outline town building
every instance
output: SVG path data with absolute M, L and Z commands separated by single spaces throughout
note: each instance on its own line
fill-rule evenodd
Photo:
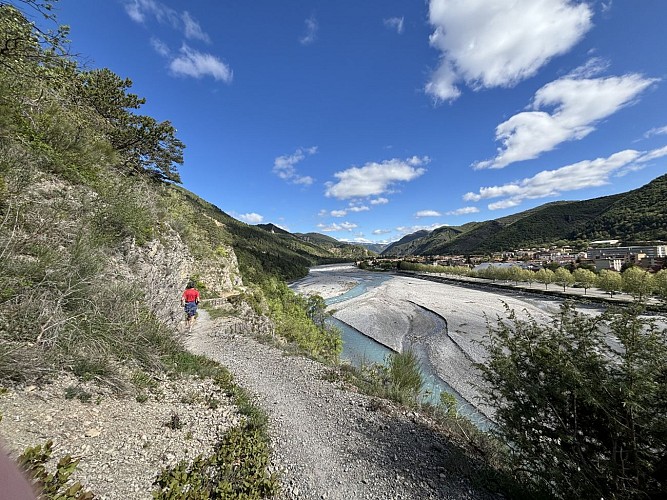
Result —
M 667 245 L 657 245 L 655 246 L 635 246 L 617 247 L 595 248 L 587 250 L 587 258 L 594 260 L 609 258 L 623 259 L 627 261 L 633 261 L 642 260 L 637 258 L 640 254 L 644 254 L 644 258 L 659 258 L 667 256 Z

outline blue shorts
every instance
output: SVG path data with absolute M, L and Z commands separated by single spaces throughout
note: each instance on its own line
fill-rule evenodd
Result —
M 197 306 L 196 302 L 187 302 L 184 307 L 185 307 L 185 312 L 188 317 L 191 317 L 196 315 L 197 311 Z

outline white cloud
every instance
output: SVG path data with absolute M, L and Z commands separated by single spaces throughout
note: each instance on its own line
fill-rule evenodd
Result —
M 388 234 L 394 231 L 387 229 L 377 229 L 372 231 L 372 235 L 376 235 Z
M 390 201 L 386 198 L 380 197 L 381 198 L 372 199 L 370 200 L 370 204 L 373 205 L 379 205 L 388 204 L 389 202 Z
M 421 166 L 426 164 L 431 160 L 427 157 L 414 157 L 403 160 L 397 159 L 387 160 L 380 163 L 374 162 L 368 163 L 362 167 L 352 167 L 348 169 L 334 174 L 338 179 L 338 183 L 327 182 L 326 196 L 341 199 L 357 198 L 371 196 L 377 196 L 388 192 L 391 186 L 398 182 L 407 182 L 413 180 L 427 171 Z
M 143 23 L 145 19 L 145 16 L 140 6 L 139 2 L 135 1 L 136 2 L 125 3 L 125 10 L 129 17 L 134 21 L 138 23 Z
M 441 52 L 440 66 L 433 74 L 425 89 L 438 101 L 454 100 L 461 94 L 456 84 L 461 81 L 475 89 L 495 87 L 509 87 L 533 75 L 553 57 L 568 52 L 591 27 L 592 10 L 586 2 L 576 3 L 568 0 L 476 0 L 429 0 L 429 21 L 435 29 L 430 38 L 430 44 Z
M 333 217 L 345 217 L 347 214 L 347 210 L 332 210 L 329 214 Z
M 125 11 L 132 20 L 138 23 L 146 23 L 147 17 L 151 16 L 161 23 L 168 23 L 175 27 L 178 25 L 178 16 L 174 10 L 161 3 L 154 0 L 133 0 L 125 3 Z
M 667 156 L 667 146 L 652 150 L 643 154 L 637 161 L 637 163 L 645 163 L 651 160 Z
M 150 41 L 151 45 L 155 51 L 159 54 L 164 57 L 169 57 L 170 51 L 167 45 L 158 38 L 152 37 Z
M 422 210 L 417 212 L 413 215 L 417 218 L 428 217 L 438 217 L 442 215 L 440 212 L 433 210 Z
M 404 17 L 394 17 L 392 18 L 384 19 L 383 22 L 386 27 L 395 30 L 398 34 L 402 34 L 404 30 Z
M 363 205 L 358 205 L 354 206 L 355 205 L 351 206 L 347 209 L 350 212 L 355 212 L 353 213 L 368 211 L 371 209 L 367 206 Z
M 339 241 L 352 244 L 368 243 L 368 244 L 376 242 L 369 240 L 365 238 L 363 234 L 360 233 L 353 238 L 339 238 Z
M 453 216 L 464 215 L 480 212 L 478 208 L 473 206 L 469 206 L 446 212 L 445 215 Z
M 644 138 L 649 138 L 653 136 L 660 135 L 667 135 L 667 126 L 663 126 L 665 127 L 659 127 L 653 128 L 648 131 L 644 134 Z
M 306 32 L 298 41 L 303 45 L 309 45 L 313 43 L 317 38 L 317 34 L 319 27 L 316 17 L 312 16 L 305 20 Z
M 498 150 L 498 154 L 494 159 L 475 163 L 474 168 L 502 168 L 514 162 L 536 158 L 543 153 L 551 150 L 563 142 L 582 139 L 595 130 L 596 123 L 629 104 L 644 90 L 657 80 L 645 78 L 637 74 L 630 74 L 618 77 L 607 77 L 592 79 L 574 79 L 568 76 L 552 82 L 537 90 L 531 107 L 535 110 L 518 113 L 496 127 L 496 141 L 502 141 L 503 147 Z M 550 114 L 542 108 L 554 108 Z
M 306 148 L 299 148 L 293 153 L 289 155 L 283 155 L 274 159 L 274 165 L 272 171 L 282 179 L 290 182 L 294 184 L 311 185 L 315 180 L 309 176 L 302 176 L 297 173 L 295 166 L 309 156 L 316 154 L 318 149 L 316 146 Z
M 608 60 L 598 57 L 593 57 L 584 64 L 574 69 L 566 76 L 572 79 L 581 79 L 592 78 L 605 72 L 609 68 L 610 64 Z
M 399 233 L 401 237 L 421 230 L 425 230 L 430 232 L 440 227 L 444 227 L 442 223 L 436 223 L 426 226 L 422 225 L 406 226 L 399 226 L 394 229 Z
M 210 43 L 210 39 L 208 35 L 204 32 L 198 22 L 186 11 L 184 11 L 181 16 L 182 21 L 184 26 L 184 34 L 187 39 L 195 39 Z
M 313 184 L 315 180 L 313 177 L 309 176 L 297 176 L 293 181 L 294 184 L 308 186 Z
M 337 223 L 333 223 L 328 225 L 321 223 L 316 225 L 321 231 L 326 232 L 333 232 L 350 231 L 350 232 L 354 229 L 358 227 L 358 225 L 354 223 L 347 222 L 343 222 L 339 224 Z
M 152 36 L 150 42 L 154 50 L 163 57 L 170 58 L 169 67 L 172 74 L 197 78 L 209 76 L 229 84 L 233 78 L 233 73 L 230 67 L 214 55 L 201 52 L 183 44 L 177 55 L 173 57 L 167 45 L 156 36 Z M 156 0 L 131 0 L 124 3 L 125 11 L 132 20 L 138 23 L 147 24 L 150 19 L 154 19 L 161 25 L 166 25 L 179 32 L 186 40 L 195 40 L 210 43 L 210 37 L 201 27 L 198 21 L 187 11 L 179 12 Z
M 186 39 L 203 41 L 209 44 L 210 38 L 201 28 L 198 21 L 191 16 L 188 11 L 184 11 L 180 14 L 175 10 L 156 0 L 132 0 L 125 3 L 125 11 L 132 20 L 139 23 L 145 24 L 150 17 L 154 18 L 158 23 L 168 25 L 182 33 Z
M 211 76 L 216 80 L 220 80 L 230 84 L 233 78 L 233 73 L 229 66 L 219 60 L 216 56 L 209 54 L 200 52 L 191 48 L 184 44 L 181 48 L 180 55 L 171 61 L 169 68 L 174 74 L 199 78 L 206 76 Z
M 243 221 L 249 224 L 259 224 L 263 222 L 264 218 L 262 215 L 255 213 L 245 213 L 247 214 L 242 214 L 238 215 L 238 218 Z
M 476 193 L 470 192 L 464 195 L 464 200 L 477 202 L 484 199 L 503 198 L 487 206 L 492 210 L 517 206 L 527 199 L 536 199 L 559 195 L 563 193 L 608 184 L 610 175 L 621 176 L 626 170 L 640 168 L 645 163 L 654 159 L 667 156 L 667 146 L 661 148 L 646 152 L 641 152 L 634 150 L 626 150 L 613 154 L 609 157 L 583 161 L 553 170 L 545 170 L 532 177 L 498 186 L 483 187 Z

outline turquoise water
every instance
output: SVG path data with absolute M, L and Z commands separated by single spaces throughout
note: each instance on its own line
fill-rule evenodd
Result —
M 370 289 L 378 286 L 390 279 L 392 279 L 392 275 L 380 274 L 374 274 L 369 272 L 368 276 L 364 276 L 356 286 L 343 294 L 335 297 L 330 298 L 325 301 L 327 305 L 330 305 L 345 301 L 359 296 L 365 293 Z
M 386 365 L 388 357 L 393 351 L 352 327 L 333 317 L 329 317 L 328 323 L 340 329 L 343 342 L 343 350 L 341 354 L 341 359 L 348 362 L 357 367 L 363 364 L 376 363 Z M 421 369 L 424 382 L 422 397 L 424 401 L 434 404 L 439 404 L 441 392 L 449 393 L 456 398 L 458 413 L 470 420 L 483 430 L 488 430 L 493 424 L 469 402 L 463 398 L 448 384 L 438 376 L 428 363 L 422 362 Z M 325 303 L 330 305 L 342 302 L 359 296 L 393 277 L 389 275 L 375 275 L 370 273 L 352 289 L 341 295 L 327 299 Z M 442 318 L 437 317 L 435 331 L 430 333 L 440 336 L 447 327 Z M 429 359 L 425 352 L 416 352 L 421 360 Z M 428 311 L 424 314 L 433 314 Z

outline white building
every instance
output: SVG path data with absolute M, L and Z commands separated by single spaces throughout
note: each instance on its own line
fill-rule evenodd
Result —
M 637 257 L 641 254 L 648 258 L 664 257 L 667 256 L 667 245 L 658 245 L 656 246 L 639 246 L 617 247 L 613 247 L 590 249 L 587 252 L 587 258 L 594 260 L 609 258 L 632 260 L 638 260 Z

